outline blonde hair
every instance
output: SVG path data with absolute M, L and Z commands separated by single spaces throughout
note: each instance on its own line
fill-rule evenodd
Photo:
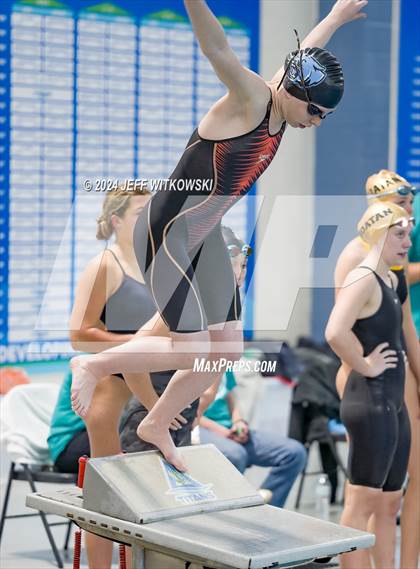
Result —
M 122 186 L 120 186 L 115 189 L 108 191 L 102 206 L 102 213 L 97 220 L 97 227 L 96 238 L 99 240 L 108 240 L 114 232 L 114 229 L 112 223 L 112 215 L 116 215 L 122 218 L 129 206 L 131 197 L 138 196 L 150 195 L 150 191 L 142 186 L 140 188 L 136 187 L 134 181 L 128 181 Z
M 393 225 L 405 218 L 409 220 L 409 214 L 401 207 L 391 202 L 384 203 L 378 200 L 371 204 L 364 213 L 357 226 L 359 234 L 363 241 L 371 245 L 377 242 L 386 231 Z

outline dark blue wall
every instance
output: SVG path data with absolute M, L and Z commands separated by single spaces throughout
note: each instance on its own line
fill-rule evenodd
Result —
M 368 175 L 388 165 L 389 110 L 390 96 L 391 20 L 391 2 L 387 0 L 375 0 L 370 2 L 365 11 L 368 15 L 367 19 L 353 22 L 340 29 L 326 47 L 336 55 L 342 64 L 345 75 L 345 94 L 335 115 L 327 119 L 317 133 L 315 184 L 315 195 L 360 195 L 364 193 L 364 184 Z M 333 289 L 315 288 L 313 292 L 312 313 L 312 333 L 315 338 L 322 340 L 326 323 L 333 304 Z M 327 14 L 334 2 L 330 0 L 320 0 L 320 19 Z M 318 225 L 320 218 L 320 205 L 315 202 L 315 224 Z M 337 209 L 337 224 L 344 212 Z M 358 219 L 354 219 L 354 226 L 356 227 Z

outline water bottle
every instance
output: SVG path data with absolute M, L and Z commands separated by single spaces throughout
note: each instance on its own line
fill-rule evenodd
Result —
M 327 476 L 324 474 L 319 477 L 315 493 L 316 497 L 316 511 L 318 517 L 325 520 L 329 520 L 330 510 L 330 498 L 331 490 L 329 481 Z

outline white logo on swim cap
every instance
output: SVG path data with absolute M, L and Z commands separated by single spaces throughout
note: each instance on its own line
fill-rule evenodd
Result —
M 323 82 L 326 77 L 326 68 L 310 55 L 306 54 L 302 54 L 302 66 L 304 82 L 305 86 L 309 88 L 317 85 Z M 288 73 L 289 80 L 297 86 L 302 88 L 300 65 L 300 55 L 297 53 L 291 64 Z

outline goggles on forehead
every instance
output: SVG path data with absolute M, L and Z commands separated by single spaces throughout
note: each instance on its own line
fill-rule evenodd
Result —
M 232 258 L 236 257 L 241 254 L 242 254 L 247 258 L 253 253 L 252 248 L 248 245 L 245 244 L 241 247 L 240 247 L 236 245 L 230 245 L 226 248 L 228 248 L 229 256 Z
M 405 218 L 402 218 L 396 222 L 390 225 L 390 227 L 394 227 L 397 226 L 403 228 L 407 228 L 410 226 L 414 226 L 415 224 L 415 218 L 413 217 L 408 218 L 404 217 Z
M 410 193 L 414 196 L 418 193 L 420 189 L 413 186 L 402 186 L 388 191 L 376 194 L 369 194 L 366 199 L 371 199 L 378 198 L 389 195 L 393 195 L 397 194 L 404 197 L 410 194 Z

